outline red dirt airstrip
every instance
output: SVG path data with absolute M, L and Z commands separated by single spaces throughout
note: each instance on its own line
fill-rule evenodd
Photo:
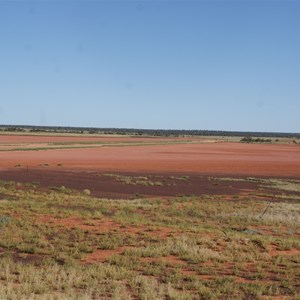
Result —
M 0 168 L 11 168 L 19 164 L 36 168 L 43 164 L 48 164 L 53 167 L 58 164 L 62 164 L 64 169 L 93 170 L 111 171 L 154 172 L 171 172 L 205 174 L 217 174 L 221 175 L 230 174 L 240 175 L 300 177 L 300 145 L 225 143 L 217 143 L 171 144 L 156 145 L 126 146 L 117 147 L 105 146 L 97 148 L 21 151 L 0 151 Z M 107 137 L 39 136 L 28 136 L 2 135 L 0 139 L 0 145 L 10 142 L 23 143 L 66 142 L 70 141 L 75 142 L 85 141 L 114 142 L 166 141 L 169 139 L 163 138 Z M 191 138 L 186 138 L 187 142 L 191 142 Z M 184 137 L 179 139 L 184 142 Z
M 155 172 L 162 173 L 172 173 L 214 175 L 226 175 L 265 176 L 288 177 L 300 177 L 300 149 L 299 145 L 279 145 L 228 143 L 221 143 L 187 144 L 173 144 L 111 147 L 107 146 L 96 148 L 47 150 L 35 151 L 0 151 L 0 169 L 10 169 L 18 165 L 25 167 L 27 165 L 31 168 L 37 169 L 46 164 L 48 168 L 60 170 L 64 169 L 73 170 L 89 170 L 134 172 L 143 173 Z

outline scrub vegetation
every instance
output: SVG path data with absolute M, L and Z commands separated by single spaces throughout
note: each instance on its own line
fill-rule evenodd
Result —
M 131 200 L 94 198 L 85 191 L 79 192 L 64 187 L 53 189 L 40 188 L 37 184 L 25 184 L 14 182 L 0 182 L 0 299 L 297 299 L 300 292 L 300 221 L 299 182 L 294 180 L 247 178 L 214 178 L 210 180 L 255 180 L 260 182 L 259 189 L 236 195 L 206 195 L 190 197 L 183 196 L 179 197 L 136 198 Z M 126 184 L 147 184 L 145 178 L 123 176 L 115 178 Z M 274 195 L 266 201 L 261 194 Z M 181 178 L 188 181 L 188 177 Z

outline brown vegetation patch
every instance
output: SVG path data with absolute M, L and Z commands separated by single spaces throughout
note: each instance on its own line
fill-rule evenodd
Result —
M 100 220 L 89 220 L 88 224 L 87 221 L 81 218 L 77 217 L 56 218 L 50 215 L 43 215 L 36 218 L 36 222 L 41 223 L 48 224 L 51 226 L 55 226 L 74 229 L 75 228 L 79 228 L 85 231 L 93 231 L 97 233 L 106 233 L 114 231 L 121 233 L 135 235 L 145 234 L 146 233 L 154 237 L 158 237 L 164 239 L 168 237 L 173 231 L 171 228 L 163 227 L 153 230 L 145 225 L 133 226 L 129 225 L 125 226 L 118 223 L 108 218 L 104 218 Z
M 19 251 L 13 250 L 8 251 L 8 250 L 1 247 L 0 248 L 0 257 L 7 253 L 9 254 L 14 262 L 19 262 L 29 264 L 38 265 L 36 266 L 41 265 L 47 256 L 39 254 L 24 253 Z
M 37 222 L 45 223 L 49 224 L 53 226 L 58 226 L 66 228 L 79 228 L 83 230 L 97 231 L 98 232 L 102 233 L 106 233 L 119 228 L 121 227 L 121 225 L 109 219 L 105 218 L 100 221 L 96 220 L 89 220 L 88 225 L 87 223 L 84 219 L 77 217 L 75 217 L 57 218 L 50 215 L 45 215 L 37 217 Z
M 155 257 L 141 257 L 138 259 L 142 262 L 149 263 L 153 263 L 159 261 L 159 258 Z
M 259 233 L 268 236 L 280 237 L 285 236 L 288 234 L 289 234 L 289 228 L 286 226 L 279 226 L 273 227 L 275 226 L 261 225 L 253 225 L 248 228 L 251 230 L 257 231 Z M 293 235 L 298 236 L 300 236 L 300 233 L 294 232 Z
M 241 283 L 239 284 L 246 283 L 253 283 L 254 281 L 250 279 L 242 277 L 240 277 L 236 276 L 234 280 L 236 283 Z
M 186 276 L 199 276 L 198 272 L 193 270 L 187 269 L 189 268 L 185 268 L 181 270 L 181 273 Z M 202 276 L 201 274 L 200 276 Z
M 143 230 L 148 232 L 147 233 L 154 237 L 158 237 L 164 239 L 165 239 L 171 236 L 174 232 L 172 228 L 164 227 L 160 227 L 160 228 L 155 230 L 151 230 L 151 231 L 146 228 Z
M 261 298 L 259 299 L 264 300 L 289 300 L 296 299 L 292 296 L 261 296 Z
M 185 261 L 180 259 L 176 256 L 172 255 L 170 255 L 163 258 L 163 259 L 169 263 L 169 264 L 174 265 L 185 265 L 186 263 Z
M 32 264 L 38 266 L 42 264 L 46 257 L 45 255 L 35 254 L 24 253 L 18 252 L 14 252 L 13 254 L 12 252 L 12 257 L 13 261 L 28 264 Z
M 22 169 L 18 170 L 12 170 L 0 171 L 0 178 L 6 180 L 18 182 L 29 183 L 33 182 L 42 188 L 49 188 L 65 186 L 65 187 L 77 190 L 81 192 L 85 189 L 89 189 L 92 195 L 100 198 L 121 199 L 128 199 L 140 197 L 175 196 L 222 195 L 237 195 L 245 189 L 249 189 L 254 190 L 258 184 L 253 182 L 244 182 L 236 181 L 232 182 L 226 181 L 214 181 L 208 176 L 190 174 L 183 180 L 176 174 L 171 175 L 169 174 L 153 173 L 149 175 L 145 173 L 113 173 L 113 176 L 107 176 L 102 173 L 91 171 L 72 171 L 40 170 L 31 170 L 28 172 Z M 127 178 L 146 177 L 145 184 L 127 184 L 117 180 L 117 176 L 123 176 Z M 159 181 L 163 185 L 147 185 L 147 179 L 151 182 Z
M 0 200 L 17 200 L 18 198 L 16 196 L 4 194 L 2 193 L 0 193 Z
M 272 256 L 280 255 L 287 256 L 299 255 L 300 254 L 300 250 L 294 248 L 287 250 L 278 250 L 276 246 L 274 245 L 273 245 L 269 248 L 271 248 L 269 252 L 269 255 Z
M 139 259 L 143 262 L 151 263 L 156 262 L 161 262 L 159 261 L 166 262 L 171 265 L 178 265 L 182 266 L 187 264 L 186 263 L 185 261 L 178 258 L 177 256 L 173 255 L 167 255 L 169 256 L 159 257 L 142 257 Z

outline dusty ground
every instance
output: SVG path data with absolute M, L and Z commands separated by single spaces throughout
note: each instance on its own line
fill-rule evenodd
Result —
M 240 194 L 258 188 L 254 183 L 246 182 L 214 182 L 209 179 L 210 176 L 242 176 L 292 178 L 300 178 L 300 149 L 299 145 L 275 144 L 254 144 L 228 143 L 205 138 L 160 138 L 126 137 L 52 136 L 0 135 L 0 147 L 16 142 L 19 146 L 33 148 L 39 145 L 50 146 L 46 143 L 58 143 L 77 146 L 84 141 L 87 148 L 77 149 L 60 149 L 13 151 L 0 151 L 0 179 L 13 181 L 34 183 L 44 187 L 64 187 L 80 190 L 89 189 L 93 196 L 112 198 L 131 198 L 137 195 L 150 196 L 211 195 Z M 94 142 L 110 143 L 101 145 L 97 148 L 91 148 Z M 150 141 L 161 142 L 161 145 L 144 145 Z M 140 177 L 148 179 L 141 182 Z
M 112 171 L 117 172 L 121 171 L 126 172 L 148 173 L 151 172 L 185 173 L 224 175 L 268 176 L 289 177 L 300 177 L 300 147 L 297 145 L 276 145 L 254 144 L 230 143 L 201 143 L 199 144 L 172 144 L 128 146 L 105 146 L 94 149 L 89 148 L 81 149 L 65 149 L 33 151 L 2 151 L 0 154 L 0 168 L 5 169 L 10 169 L 17 166 L 25 168 L 28 165 L 30 169 L 35 168 L 44 169 L 45 164 L 48 168 L 56 169 Z
M 153 175 L 138 173 L 103 173 L 92 171 L 67 171 L 43 170 L 38 169 L 26 171 L 26 169 L 0 171 L 0 179 L 7 181 L 12 181 L 26 183 L 32 183 L 41 187 L 57 187 L 66 186 L 64 187 L 82 191 L 88 188 L 93 196 L 118 199 L 124 199 L 133 198 L 138 195 L 147 197 L 164 196 L 188 196 L 205 194 L 210 195 L 238 194 L 245 190 L 253 190 L 257 187 L 257 183 L 245 182 L 216 182 L 208 176 L 204 176 L 192 174 L 188 176 L 172 175 L 158 173 Z M 119 180 L 119 177 L 132 180 L 129 183 L 124 180 Z M 139 180 L 139 178 L 148 178 L 145 180 Z

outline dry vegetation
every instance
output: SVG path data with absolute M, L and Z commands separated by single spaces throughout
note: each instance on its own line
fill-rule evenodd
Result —
M 150 199 L 116 200 L 92 198 L 86 191 L 79 193 L 63 187 L 55 189 L 42 189 L 34 184 L 23 184 L 12 182 L 0 182 L 0 299 L 297 299 L 300 292 L 300 214 L 299 181 L 248 178 L 242 180 L 262 180 L 260 189 L 247 195 L 223 196 L 174 197 Z M 268 203 L 256 197 L 264 192 L 263 187 L 271 187 L 278 201 Z M 148 178 L 120 176 L 115 178 L 127 184 L 147 184 Z

